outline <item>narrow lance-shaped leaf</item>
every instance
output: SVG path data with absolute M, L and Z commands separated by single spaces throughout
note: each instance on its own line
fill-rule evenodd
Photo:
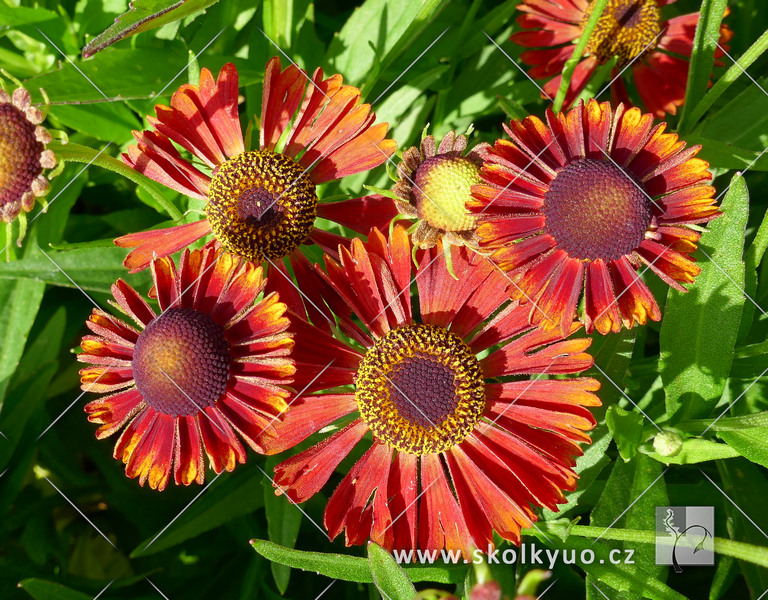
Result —
M 685 95 L 685 99 L 702 98 L 708 87 L 714 63 L 714 56 L 719 38 L 720 25 L 727 9 L 727 0 L 703 0 L 698 23 L 694 37 L 693 47 Z M 683 107 L 683 113 L 681 119 L 681 130 L 686 126 L 688 119 L 687 114 L 690 108 L 686 103 Z
M 639 453 L 635 459 L 627 463 L 620 461 L 616 462 L 603 492 L 590 517 L 592 525 L 604 527 L 626 527 L 631 529 L 652 530 L 655 524 L 655 506 L 669 504 L 665 481 L 663 477 L 664 469 L 660 464 Z M 660 579 L 666 568 L 655 566 L 654 548 L 625 545 L 634 551 L 634 563 L 629 571 L 640 578 L 652 581 Z M 590 584 L 587 588 L 589 600 L 597 600 L 600 596 Z M 599 575 L 588 572 L 588 579 L 595 583 L 599 582 Z M 651 597 L 648 591 L 637 589 L 631 591 Z M 625 544 L 616 544 L 620 550 L 624 548 Z M 615 589 L 623 591 L 620 587 Z
M 25 591 L 36 600 L 88 600 L 93 598 L 93 594 L 87 594 L 74 590 L 59 583 L 35 578 L 29 578 L 21 581 L 17 586 Z
M 736 174 L 721 206 L 723 214 L 709 225 L 709 230 L 702 235 L 700 245 L 709 257 L 704 256 L 700 263 L 701 272 L 686 294 L 670 289 L 660 335 L 661 361 L 661 374 L 665 389 L 667 414 L 680 418 L 706 417 L 717 403 L 723 392 L 731 367 L 745 297 L 744 292 L 745 269 L 742 255 L 748 211 L 748 191 L 741 174 Z
M 689 111 L 690 115 L 685 124 L 688 128 L 692 128 L 715 102 L 742 74 L 746 73 L 748 68 L 768 49 L 768 31 L 765 31 L 736 62 L 730 66 L 723 76 L 719 78 L 703 98 Z M 681 123 L 680 132 L 684 131 Z
M 590 370 L 589 375 L 599 380 L 602 388 L 598 392 L 603 406 L 593 408 L 592 412 L 598 424 L 590 433 L 592 444 L 583 447 L 585 453 L 577 458 L 576 471 L 579 476 L 579 484 L 576 490 L 567 495 L 568 503 L 559 507 L 558 513 L 544 509 L 544 515 L 547 520 L 559 518 L 576 507 L 579 499 L 596 479 L 603 469 L 610 461 L 606 452 L 613 436 L 604 421 L 607 408 L 617 403 L 622 396 L 622 392 L 613 384 L 623 387 L 626 374 L 632 355 L 637 329 L 625 330 L 619 333 L 609 336 L 594 335 L 591 350 L 594 354 L 596 367 Z
M 266 478 L 261 482 L 264 488 L 264 500 L 265 510 L 268 526 L 268 533 L 271 541 L 291 548 L 295 545 L 302 519 L 302 512 L 284 497 L 277 496 L 270 479 Z M 281 594 L 285 594 L 290 580 L 291 568 L 277 562 L 271 562 L 270 565 L 274 580 Z M 271 472 L 277 461 L 271 458 L 267 463 L 266 468 Z
M 181 19 L 215 4 L 219 0 L 133 0 L 129 5 L 129 10 L 118 17 L 113 25 L 89 42 L 82 51 L 83 58 L 87 58 L 120 40 L 135 34 L 157 28 L 161 26 Z
M 272 561 L 306 571 L 310 571 L 322 575 L 340 580 L 361 583 L 374 583 L 369 561 L 364 558 L 348 555 L 297 550 L 279 545 L 266 540 L 252 539 L 250 544 L 260 555 Z M 466 570 L 465 565 L 452 567 L 430 567 L 408 566 L 403 567 L 409 579 L 414 582 L 426 581 L 440 583 L 458 583 L 462 581 Z
M 375 585 L 384 597 L 393 600 L 412 600 L 416 594 L 416 590 L 404 570 L 394 559 L 388 551 L 373 542 L 368 542 L 368 556 Z

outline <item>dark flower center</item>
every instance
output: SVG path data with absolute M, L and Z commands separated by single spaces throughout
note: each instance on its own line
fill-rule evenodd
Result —
M 472 430 L 485 409 L 485 385 L 482 371 L 476 357 L 462 340 L 447 330 L 429 325 L 408 325 L 390 331 L 369 349 L 356 375 L 356 398 L 360 412 L 375 437 L 401 451 L 419 455 L 442 452 L 461 442 Z
M 226 249 L 250 260 L 279 259 L 289 254 L 305 240 L 312 229 L 316 215 L 317 198 L 314 185 L 298 163 L 288 157 L 266 150 L 243 153 L 225 162 L 215 173 L 210 184 L 206 212 L 214 234 Z
M 150 322 L 135 344 L 132 366 L 136 387 L 149 406 L 162 413 L 176 417 L 194 415 L 206 408 L 214 406 L 226 389 L 232 360 L 223 327 L 215 322 L 208 314 L 185 308 L 170 308 Z
M 44 146 L 35 136 L 35 125 L 29 122 L 23 113 L 10 103 L 0 103 L 0 208 L 8 203 L 20 200 L 25 192 L 29 190 L 32 183 L 43 171 L 40 161 Z
M 627 65 L 635 58 L 652 50 L 661 31 L 661 20 L 659 8 L 655 0 L 609 0 L 586 46 L 586 53 L 595 57 L 601 65 L 615 56 L 619 57 L 616 65 L 621 68 Z M 581 25 L 584 26 L 592 12 L 593 2 L 591 2 L 585 12 Z
M 414 176 L 413 194 L 419 217 L 425 220 L 429 225 L 446 232 L 459 232 L 475 230 L 476 218 L 466 210 L 466 203 L 471 197 L 471 189 L 473 185 L 480 183 L 479 166 L 467 158 L 455 153 L 448 153 L 428 158 L 419 166 Z
M 606 261 L 615 260 L 635 250 L 643 240 L 652 218 L 652 204 L 641 185 L 629 174 L 611 162 L 591 159 L 577 159 L 558 172 L 545 195 L 543 210 L 545 217 L 545 230 L 555 239 L 558 247 L 566 251 L 571 257 L 589 260 L 602 259 Z

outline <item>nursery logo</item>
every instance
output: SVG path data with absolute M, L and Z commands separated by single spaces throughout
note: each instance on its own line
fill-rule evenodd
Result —
M 673 506 L 671 507 L 656 507 L 655 517 L 656 529 L 655 561 L 656 565 L 672 565 L 677 573 L 683 572 L 681 566 L 702 565 L 714 566 L 714 552 L 713 548 L 714 532 L 714 507 L 693 507 Z

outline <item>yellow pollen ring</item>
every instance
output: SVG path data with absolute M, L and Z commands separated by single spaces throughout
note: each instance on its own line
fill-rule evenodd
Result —
M 479 362 L 468 346 L 458 337 L 444 328 L 428 325 L 413 324 L 397 328 L 378 340 L 368 351 L 356 375 L 356 399 L 360 413 L 375 437 L 402 452 L 419 455 L 442 452 L 460 443 L 472 431 L 484 412 L 486 403 L 484 378 Z
M 232 253 L 250 260 L 279 259 L 289 254 L 301 244 L 312 231 L 317 211 L 317 197 L 314 184 L 298 163 L 289 157 L 266 150 L 243 153 L 225 162 L 215 173 L 210 184 L 206 213 L 215 237 Z
M 654 49 L 658 35 L 661 31 L 661 19 L 660 10 L 655 0 L 609 0 L 584 50 L 601 64 L 608 62 L 614 56 L 618 57 L 617 67 L 622 68 L 639 56 Z M 585 12 L 581 24 L 582 29 L 591 15 L 593 3 L 591 2 Z

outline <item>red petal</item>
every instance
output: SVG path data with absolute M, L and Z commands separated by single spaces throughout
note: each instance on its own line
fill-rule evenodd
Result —
M 320 183 L 371 170 L 387 161 L 394 153 L 398 145 L 393 139 L 385 139 L 388 128 L 388 123 L 380 123 L 369 128 L 341 146 L 322 159 L 314 168 L 311 173 L 312 182 Z
M 146 327 L 156 316 L 155 312 L 139 294 L 130 286 L 121 279 L 118 279 L 116 283 L 111 286 L 111 291 L 119 307 L 135 322 L 142 327 Z
M 154 230 L 125 235 L 113 240 L 117 246 L 136 249 L 129 253 L 124 262 L 125 267 L 132 273 L 138 272 L 148 267 L 154 256 L 165 257 L 182 249 L 206 235 L 210 233 L 210 226 L 207 220 L 203 220 L 164 229 Z
M 418 491 L 417 456 L 412 454 L 397 452 L 392 465 L 387 494 L 393 519 L 391 529 L 394 540 L 393 547 L 399 549 L 416 549 L 418 537 L 417 505 Z
M 134 136 L 139 142 L 139 146 L 129 145 L 126 153 L 122 154 L 122 160 L 130 167 L 165 186 L 188 196 L 204 200 L 207 199 L 208 187 L 211 179 L 187 161 L 182 157 L 167 138 L 157 133 L 148 131 L 141 133 L 134 131 Z
M 151 270 L 154 283 L 154 288 L 160 309 L 163 312 L 177 304 L 179 299 L 177 285 L 177 275 L 175 265 L 173 261 L 167 257 L 154 259 L 151 264 Z
M 275 476 L 274 481 L 280 491 L 284 492 L 293 501 L 298 503 L 303 502 L 311 497 L 323 487 L 339 464 L 362 438 L 368 430 L 367 424 L 361 419 L 357 419 L 341 430 L 312 447 L 289 459 L 275 466 Z
M 109 396 L 103 397 L 87 404 L 84 408 L 90 422 L 102 425 L 97 431 L 96 438 L 102 439 L 111 435 L 124 426 L 126 422 L 146 406 L 141 395 L 135 387 Z
M 281 73 L 281 63 L 279 57 L 273 57 L 267 64 L 265 71 L 262 101 L 260 145 L 262 149 L 274 150 L 275 146 L 283 133 L 287 128 L 299 105 L 308 81 L 308 76 L 292 63 Z
M 209 407 L 196 415 L 201 433 L 205 452 L 209 459 L 211 466 L 217 474 L 225 470 L 231 472 L 235 467 L 236 462 L 243 464 L 246 457 L 244 449 L 232 430 L 229 424 L 214 407 Z
M 346 542 L 348 546 L 369 538 L 373 541 L 385 547 L 391 547 L 392 533 L 386 534 L 393 520 L 386 506 L 387 498 L 387 485 L 393 451 L 388 445 L 375 441 L 370 449 L 359 459 L 339 485 L 329 500 L 324 513 L 324 524 L 333 540 L 342 530 L 346 529 Z M 374 506 L 379 522 L 361 518 L 369 502 Z M 385 541 L 386 536 L 389 542 Z
M 317 208 L 319 217 L 333 221 L 362 234 L 367 235 L 373 227 L 383 230 L 387 228 L 392 220 L 398 213 L 393 200 L 384 196 L 374 194 L 374 195 L 335 202 L 320 202 Z
M 585 285 L 585 331 L 590 334 L 594 328 L 604 335 L 611 331 L 618 332 L 622 329 L 622 320 L 619 314 L 619 309 L 611 277 L 606 264 L 601 258 L 588 264 Z
M 194 481 L 200 484 L 204 483 L 205 473 L 205 465 L 200 433 L 196 417 L 192 416 L 178 417 L 177 424 L 177 433 L 179 441 L 174 469 L 174 477 L 176 484 L 190 485 Z
M 447 478 L 437 454 L 426 454 L 421 457 L 421 478 L 422 496 L 419 509 L 419 546 L 424 550 L 437 550 L 460 551 L 468 559 L 475 544 L 470 534 L 463 514 L 448 484 Z
M 624 258 L 613 262 L 609 265 L 611 272 L 614 288 L 617 294 L 618 304 L 625 326 L 629 328 L 636 322 L 641 325 L 645 324 L 648 318 L 658 322 L 661 318 L 661 313 L 657 303 L 647 287 L 640 279 L 640 277 Z

